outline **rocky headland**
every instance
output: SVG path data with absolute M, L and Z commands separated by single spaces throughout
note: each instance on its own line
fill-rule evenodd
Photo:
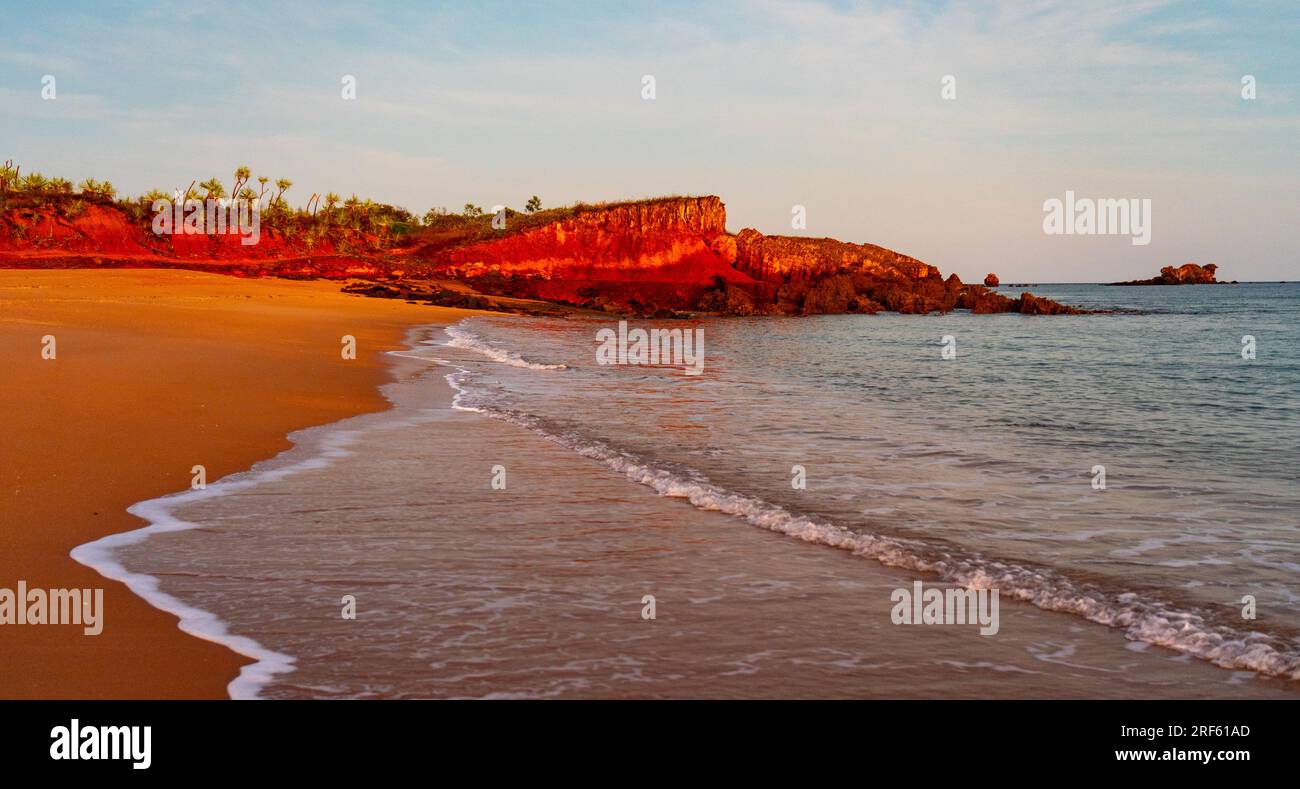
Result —
M 738 316 L 895 312 L 920 314 L 965 309 L 978 313 L 1073 314 L 1081 311 L 1025 292 L 1013 299 L 942 273 L 934 266 L 882 247 L 821 238 L 770 236 L 750 228 L 729 234 L 724 203 L 716 196 L 676 197 L 492 215 L 431 213 L 422 221 L 401 210 L 369 201 L 307 212 L 273 205 L 263 212 L 259 242 L 244 244 L 238 231 L 162 234 L 152 232 L 149 203 L 89 194 L 0 194 L 0 268 L 181 268 L 251 277 L 350 279 L 349 292 L 488 309 L 523 309 L 516 300 L 535 300 L 569 307 L 648 316 L 703 312 Z

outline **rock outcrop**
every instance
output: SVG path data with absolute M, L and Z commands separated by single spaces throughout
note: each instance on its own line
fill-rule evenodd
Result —
M 735 238 L 735 268 L 757 280 L 780 283 L 796 280 L 809 280 L 832 274 L 862 274 L 892 278 L 914 280 L 940 275 L 938 269 L 913 258 L 870 244 L 857 244 L 826 238 L 817 239 L 801 237 L 767 236 L 754 229 L 743 229 Z
M 1225 284 L 1218 281 L 1215 276 L 1217 267 L 1214 263 L 1203 266 L 1193 263 L 1188 263 L 1179 267 L 1167 266 L 1161 269 L 1160 274 L 1154 278 L 1113 283 L 1109 285 L 1177 285 L 1200 284 Z
M 987 287 L 994 288 L 998 287 L 1000 283 L 999 279 L 995 273 L 990 272 L 984 279 L 984 285 Z
M 955 273 L 944 279 L 938 269 L 917 259 L 874 245 L 798 237 L 768 236 L 749 228 L 736 235 L 736 268 L 755 279 L 755 311 L 785 314 L 872 313 L 880 310 L 918 314 L 966 309 L 982 312 L 1024 312 L 1028 314 L 1067 314 L 1079 311 L 1045 299 L 1011 299 L 993 294 L 979 286 L 964 285 Z

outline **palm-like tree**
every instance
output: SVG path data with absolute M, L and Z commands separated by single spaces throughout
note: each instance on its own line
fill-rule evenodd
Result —
M 345 216 L 341 223 L 355 229 L 360 229 L 360 219 L 358 210 L 361 205 L 361 201 L 355 193 L 354 193 L 343 202 Z
M 47 178 L 38 172 L 34 172 L 23 178 L 21 182 L 23 190 L 31 192 L 44 192 L 47 188 L 49 183 Z
M 272 201 L 279 204 L 285 191 L 292 186 L 292 181 L 286 178 L 280 178 L 275 181 L 277 191 Z
M 234 175 L 234 184 L 231 190 L 231 195 L 238 195 L 243 187 L 249 180 L 251 176 L 251 172 L 250 168 L 246 166 L 236 168 Z
M 215 176 L 207 181 L 200 183 L 199 187 L 206 190 L 205 199 L 218 199 L 224 197 L 226 193 L 223 185 Z
M 20 166 L 15 165 L 12 160 L 6 160 L 3 165 L 0 165 L 0 192 L 8 191 L 11 185 L 17 184 L 19 177 Z

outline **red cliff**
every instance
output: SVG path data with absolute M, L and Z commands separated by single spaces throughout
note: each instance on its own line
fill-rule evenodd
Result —
M 751 278 L 733 269 L 734 247 L 725 231 L 725 208 L 718 197 L 686 197 L 576 208 L 570 215 L 548 224 L 512 232 L 509 223 L 492 238 L 449 246 L 439 243 L 417 246 L 407 253 L 421 270 L 463 281 L 483 292 L 635 311 L 691 308 L 715 278 L 747 286 Z
M 151 226 L 152 212 L 146 207 L 67 195 L 47 195 L 39 201 L 8 199 L 0 209 L 0 266 L 16 268 L 182 268 L 243 276 L 328 277 L 385 276 L 391 268 L 369 258 L 378 251 L 371 238 L 346 228 L 333 228 L 329 234 L 293 233 L 262 224 L 257 244 L 244 244 L 233 223 L 226 233 L 154 234 Z

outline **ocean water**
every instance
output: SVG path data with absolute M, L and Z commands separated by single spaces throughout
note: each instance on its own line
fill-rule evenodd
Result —
M 82 560 L 133 580 L 133 588 L 181 615 L 188 628 L 258 659 L 232 687 L 234 696 L 1207 696 L 1294 695 L 1300 667 L 1300 284 L 1186 287 L 1034 286 L 1034 293 L 1110 313 L 1084 316 L 838 316 L 631 323 L 632 327 L 703 329 L 705 361 L 698 377 L 678 367 L 597 364 L 598 333 L 616 319 L 481 317 L 417 332 L 395 362 L 394 410 L 299 433 L 295 450 L 209 488 L 138 505 L 153 531 L 78 549 Z M 997 636 L 961 626 L 898 626 L 890 621 L 891 591 L 917 581 L 999 590 L 1002 622 Z M 357 600 L 356 620 L 339 614 L 344 594 Z M 1246 336 L 1254 337 L 1254 359 L 1242 358 Z M 656 618 L 644 617 L 647 594 L 655 598 Z

